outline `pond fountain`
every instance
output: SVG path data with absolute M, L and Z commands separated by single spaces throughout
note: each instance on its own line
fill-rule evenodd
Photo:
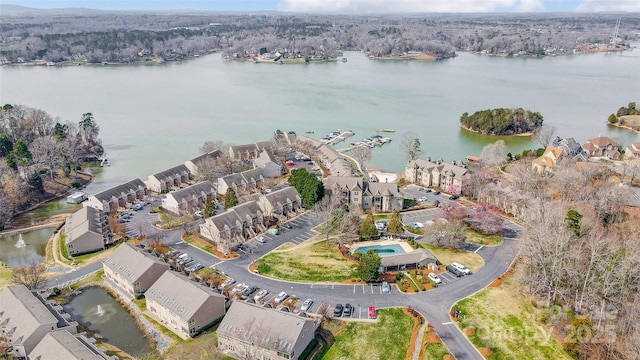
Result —
M 19 236 L 18 240 L 15 245 L 16 248 L 21 248 L 26 247 L 26 244 L 22 237 L 22 233 L 20 233 Z
M 72 298 L 70 302 L 64 306 L 66 312 L 70 314 L 72 319 L 81 323 L 101 336 L 104 341 L 113 345 L 135 357 L 140 357 L 152 351 L 151 346 L 139 328 L 138 328 L 134 319 L 123 307 L 102 288 L 94 287 L 83 289 L 82 293 Z
M 43 262 L 45 256 L 47 243 L 54 232 L 56 228 L 44 228 L 33 230 L 11 235 L 0 235 L 0 261 L 10 267 L 24 267 Z

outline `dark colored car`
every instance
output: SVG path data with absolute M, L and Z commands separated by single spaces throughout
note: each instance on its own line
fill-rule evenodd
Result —
M 283 224 L 282 226 L 287 229 L 292 229 L 293 227 L 292 225 L 288 224 Z
M 351 316 L 353 309 L 351 304 L 347 303 L 344 308 L 343 313 L 344 316 Z
M 343 309 L 344 309 L 342 304 L 337 304 L 334 309 L 333 316 L 336 317 L 340 317 L 342 315 Z
M 432 193 L 435 195 L 438 195 L 442 193 L 440 191 L 436 191 Z
M 445 267 L 447 271 L 453 274 L 457 277 L 461 277 L 464 276 L 464 273 L 460 270 L 455 267 L 451 266 L 452 265 L 448 265 Z
M 246 289 L 243 293 L 244 296 L 249 296 L 258 290 L 258 287 L 254 286 L 250 286 L 250 287 Z
M 459 198 L 459 196 L 457 195 L 453 195 L 449 197 L 449 200 L 458 200 Z

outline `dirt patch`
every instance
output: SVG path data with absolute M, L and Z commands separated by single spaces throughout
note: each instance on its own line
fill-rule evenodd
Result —
M 489 286 L 490 287 L 498 287 L 502 285 L 505 281 L 512 277 L 515 273 L 515 267 L 511 266 L 504 274 L 500 276 L 492 282 Z
M 475 333 L 474 329 L 470 328 L 465 328 L 463 331 L 463 332 L 465 335 L 470 336 L 474 334 Z
M 480 348 L 479 351 L 482 355 L 486 357 L 492 354 L 492 353 L 491 349 L 484 347 L 482 348 Z
M 429 329 L 425 334 L 424 342 L 427 343 L 440 343 L 441 341 L 441 339 L 439 337 L 433 330 Z
M 413 312 L 406 308 L 403 308 L 403 312 L 408 316 L 413 318 L 414 323 L 411 336 L 409 345 L 405 359 L 411 359 L 413 354 L 414 349 L 421 324 L 421 317 Z
M 443 360 L 455 360 L 455 357 L 451 356 L 453 355 L 447 354 L 443 357 Z

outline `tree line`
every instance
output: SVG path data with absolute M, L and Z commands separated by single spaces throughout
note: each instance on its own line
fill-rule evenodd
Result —
M 470 115 L 466 112 L 461 115 L 460 122 L 463 127 L 483 134 L 492 135 L 512 135 L 532 132 L 540 128 L 543 122 L 543 116 L 538 112 L 534 112 L 520 108 L 513 109 L 498 108 L 494 109 L 477 111 Z
M 42 110 L 22 105 L 5 104 L 0 110 L 0 229 L 16 213 L 41 200 L 44 195 L 46 181 L 62 184 L 63 188 L 81 185 L 69 177 L 80 167 L 83 161 L 94 159 L 103 152 L 99 137 L 99 127 L 92 113 L 84 113 L 78 122 L 61 122 Z
M 52 61 L 131 62 L 152 57 L 167 60 L 174 60 L 220 50 L 230 55 L 248 53 L 258 54 L 260 49 L 292 49 L 307 55 L 321 49 L 330 56 L 340 50 L 362 50 L 373 56 L 399 54 L 410 51 L 422 51 L 439 58 L 454 57 L 456 51 L 472 51 L 510 55 L 532 55 L 569 54 L 594 44 L 609 44 L 617 18 L 621 19 L 619 40 L 624 43 L 639 38 L 634 29 L 640 28 L 640 19 L 630 15 L 601 14 L 597 17 L 585 14 L 567 16 L 563 14 L 460 14 L 452 15 L 436 14 L 414 15 L 295 15 L 272 13 L 265 14 L 198 12 L 151 12 L 143 14 L 136 12 L 98 12 L 78 9 L 4 12 L 0 32 L 0 55 L 9 63 L 38 60 Z

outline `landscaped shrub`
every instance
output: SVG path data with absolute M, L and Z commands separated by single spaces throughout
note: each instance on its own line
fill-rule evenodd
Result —
M 404 275 L 402 272 L 398 272 L 395 276 L 395 278 L 396 282 L 401 281 Z

